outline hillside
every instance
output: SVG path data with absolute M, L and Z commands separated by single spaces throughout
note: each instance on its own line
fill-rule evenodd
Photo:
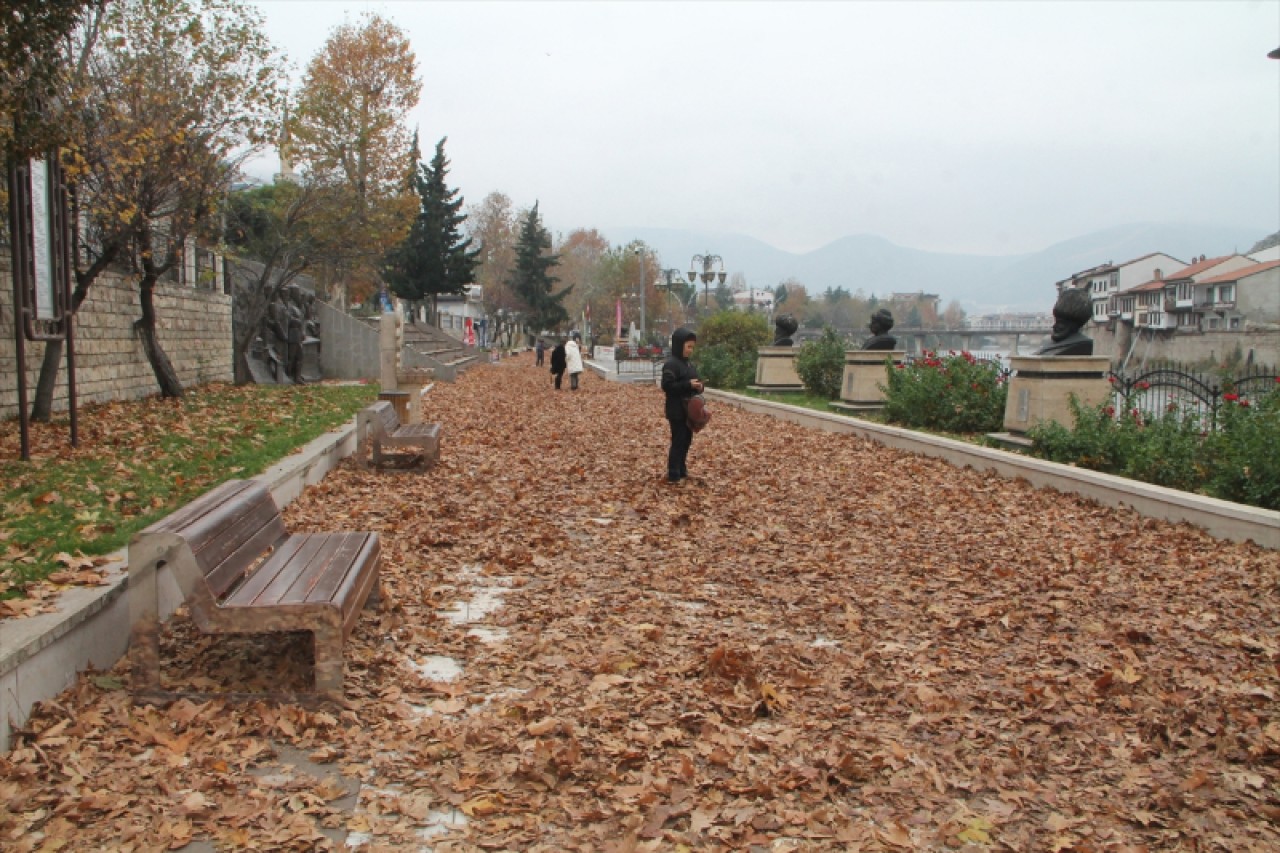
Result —
M 727 273 L 743 273 L 749 285 L 770 288 L 788 278 L 796 278 L 815 295 L 835 286 L 871 294 L 922 290 L 941 295 L 946 302 L 956 298 L 969 312 L 1046 310 L 1053 303 L 1053 284 L 1077 271 L 1109 261 L 1120 262 L 1160 250 L 1184 261 L 1203 253 L 1210 256 L 1248 250 L 1268 233 L 1270 229 L 1196 224 L 1136 224 L 1113 227 L 1066 240 L 1031 254 L 999 256 L 936 253 L 898 246 L 875 235 L 846 236 L 810 253 L 799 254 L 783 251 L 746 235 L 653 228 L 612 228 L 604 231 L 615 244 L 639 238 L 656 250 L 665 266 L 688 271 L 691 256 L 711 252 L 723 257 Z

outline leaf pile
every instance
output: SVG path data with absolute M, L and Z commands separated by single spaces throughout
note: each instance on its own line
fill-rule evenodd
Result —
M 397 850 L 421 843 L 432 812 L 456 808 L 467 822 L 430 838 L 431 850 L 467 850 L 1272 850 L 1280 846 L 1279 555 L 989 475 L 721 406 L 689 456 L 695 484 L 664 485 L 667 431 L 658 390 L 587 379 L 579 392 L 557 391 L 527 355 L 436 386 L 424 400 L 425 419 L 443 422 L 442 461 L 427 474 L 363 472 L 348 460 L 285 512 L 292 529 L 375 529 L 384 537 L 384 604 L 362 620 L 347 649 L 347 707 L 179 702 L 164 710 L 129 704 L 126 669 L 87 677 L 32 718 L 18 747 L 0 759 L 0 844 L 21 851 L 60 841 L 76 848 L 174 849 L 203 836 L 226 848 L 317 849 L 333 843 L 319 831 L 336 827 L 364 834 L 366 849 Z M 209 691 L 306 683 L 307 638 L 206 638 L 178 616 L 165 633 L 166 681 Z M 261 773 L 287 746 L 362 784 L 355 811 L 340 809 L 334 778 L 267 785 Z M 507 637 L 494 643 L 443 615 L 482 588 L 502 589 L 502 606 L 486 622 Z M 436 655 L 456 658 L 463 673 L 449 680 L 409 666 Z

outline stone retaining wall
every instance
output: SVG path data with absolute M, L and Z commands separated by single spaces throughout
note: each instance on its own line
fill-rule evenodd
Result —
M 158 391 L 153 372 L 132 326 L 140 312 L 136 281 L 119 273 L 106 273 L 93 284 L 75 320 L 77 397 L 80 405 L 146 397 Z M 222 293 L 182 286 L 157 286 L 155 294 L 159 340 L 184 387 L 233 380 L 231 296 Z M 17 366 L 14 327 L 12 273 L 7 253 L 0 261 L 0 417 L 10 418 L 18 415 Z M 33 399 L 45 344 L 27 341 L 25 351 L 28 403 Z M 67 410 L 67 388 L 64 353 L 53 405 L 56 412 Z
M 1235 357 L 1261 365 L 1280 365 L 1280 328 L 1248 328 L 1244 330 L 1213 330 L 1195 333 L 1153 333 L 1149 330 L 1145 330 L 1133 350 L 1130 360 L 1131 369 L 1145 360 L 1149 362 L 1164 360 L 1187 364 L 1210 361 L 1220 364 Z M 1082 330 L 1095 340 L 1094 355 L 1108 355 L 1116 365 L 1123 362 L 1133 344 L 1134 329 L 1121 323 L 1113 330 L 1091 324 Z
M 380 375 L 380 338 L 378 329 L 345 312 L 338 310 L 323 302 L 316 302 L 320 326 L 321 347 L 320 358 L 322 374 L 325 379 L 354 380 L 377 380 Z

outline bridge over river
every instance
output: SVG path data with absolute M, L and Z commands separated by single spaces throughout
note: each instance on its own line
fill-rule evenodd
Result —
M 929 329 L 905 327 L 895 327 L 891 333 L 898 338 L 898 348 L 916 356 L 923 350 L 998 351 L 1015 355 L 1019 354 L 1026 355 L 1036 350 L 1051 333 L 1050 326 L 1029 326 L 1015 329 L 1004 327 L 982 327 L 943 329 Z M 860 329 L 853 332 L 841 330 L 844 334 L 855 339 L 865 338 L 868 332 Z

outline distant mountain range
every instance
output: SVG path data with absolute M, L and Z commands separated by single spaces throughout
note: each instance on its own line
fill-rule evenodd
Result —
M 1247 250 L 1275 229 L 1185 224 L 1133 224 L 1113 227 L 1057 243 L 1041 251 L 1022 255 L 994 256 L 935 253 L 898 246 L 882 238 L 870 235 L 846 236 L 812 252 L 798 254 L 781 250 L 746 235 L 651 228 L 602 228 L 614 243 L 642 240 L 656 251 L 666 265 L 678 267 L 687 274 L 691 256 L 711 252 L 722 256 L 727 274 L 742 273 L 748 286 L 771 289 L 789 277 L 804 284 L 812 297 L 836 286 L 869 294 L 922 291 L 939 294 L 945 304 L 956 299 L 970 314 L 1000 311 L 1047 311 L 1055 300 L 1054 283 L 1079 271 L 1107 262 L 1122 262 L 1161 251 L 1186 262 L 1202 254 L 1212 257 Z

